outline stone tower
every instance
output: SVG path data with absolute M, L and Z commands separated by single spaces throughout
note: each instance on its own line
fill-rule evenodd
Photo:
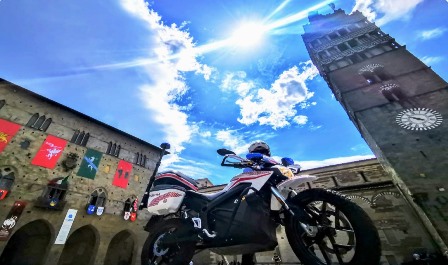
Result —
M 339 102 L 385 169 L 392 177 L 396 185 L 407 198 L 443 252 L 447 255 L 448 227 L 448 84 L 425 64 L 373 23 L 369 22 L 361 12 L 355 12 L 349 15 L 340 9 L 329 15 L 309 14 L 309 24 L 304 26 L 303 40 L 313 62 Z

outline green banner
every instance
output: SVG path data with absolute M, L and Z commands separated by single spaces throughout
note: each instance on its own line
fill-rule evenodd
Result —
M 98 170 L 98 168 L 102 155 L 102 153 L 98 151 L 91 149 L 87 149 L 87 151 L 85 155 L 84 156 L 77 174 L 79 176 L 91 179 L 94 179 L 96 174 Z

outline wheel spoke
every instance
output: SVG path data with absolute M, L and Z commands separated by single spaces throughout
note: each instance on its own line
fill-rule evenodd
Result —
M 326 261 L 327 265 L 331 265 L 332 262 L 325 249 L 326 247 L 327 249 L 327 247 L 324 241 L 321 241 L 318 245 L 323 257 L 324 257 L 325 261 Z
M 327 234 L 328 237 L 333 247 L 333 249 L 338 260 L 339 264 L 344 264 L 344 262 L 342 258 L 341 254 L 339 250 L 340 246 L 343 246 L 341 245 L 336 243 L 335 239 L 334 239 L 333 235 L 329 234 Z

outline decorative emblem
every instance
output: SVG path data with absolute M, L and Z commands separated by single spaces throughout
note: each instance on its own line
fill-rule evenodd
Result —
M 8 190 L 0 189 L 0 200 L 4 199 L 6 196 L 8 192 Z
M 47 153 L 46 156 L 48 159 L 52 159 L 54 157 L 52 156 L 57 156 L 62 150 L 63 148 L 52 143 L 48 142 L 44 143 L 48 145 L 51 147 L 45 150 L 49 153 Z
M 104 207 L 98 207 L 97 210 L 96 214 L 99 216 L 103 214 L 104 210 Z
M 411 109 L 404 110 L 398 114 L 396 118 L 396 122 L 401 126 L 406 129 L 419 131 L 432 129 L 440 125 L 443 119 L 441 115 L 436 111 L 430 109 L 424 108 L 413 108 Z
M 366 65 L 360 69 L 359 69 L 358 73 L 361 74 L 365 72 L 371 72 L 373 73 L 375 69 L 379 68 L 383 68 L 384 66 L 380 64 L 370 64 Z
M 95 207 L 96 209 L 95 205 L 88 205 L 87 212 L 88 215 L 92 215 L 95 211 Z
M 51 207 L 55 207 L 58 203 L 59 202 L 58 198 L 52 198 L 51 200 L 50 198 L 49 206 Z
M 8 142 L 7 137 L 8 139 L 8 134 L 5 133 L 0 131 L 0 142 L 6 143 Z
M 129 220 L 131 213 L 132 212 L 125 212 L 124 215 L 124 220 Z
M 13 228 L 16 224 L 17 216 L 12 216 L 11 218 L 7 219 L 3 222 L 2 227 L 3 229 L 7 229 L 9 230 Z

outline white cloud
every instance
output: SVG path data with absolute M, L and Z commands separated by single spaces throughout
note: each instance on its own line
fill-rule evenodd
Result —
M 364 160 L 374 158 L 376 157 L 373 155 L 356 155 L 358 156 L 340 157 L 327 159 L 323 160 L 305 161 L 297 161 L 298 164 L 302 166 L 302 169 L 307 170 L 305 169 L 310 169 L 328 166 L 332 165 L 336 165 L 349 162 Z
M 226 147 L 233 151 L 237 154 L 242 154 L 247 153 L 248 148 L 250 144 L 245 142 L 242 135 L 236 130 L 221 130 L 216 133 L 216 139 L 222 142 L 223 142 L 224 147 Z
M 166 133 L 165 140 L 171 143 L 173 155 L 169 156 L 168 161 L 179 161 L 179 157 L 175 155 L 184 149 L 183 144 L 189 141 L 194 133 L 198 132 L 197 125 L 188 123 L 188 116 L 184 111 L 188 110 L 192 106 L 181 107 L 174 102 L 184 95 L 189 89 L 185 82 L 183 74 L 186 72 L 192 72 L 203 75 L 205 79 L 209 79 L 213 69 L 198 62 L 194 50 L 195 45 L 192 38 L 188 32 L 182 30 L 185 26 L 185 22 L 179 27 L 173 23 L 171 26 L 164 25 L 159 14 L 148 8 L 148 4 L 143 0 L 121 0 L 122 7 L 137 18 L 143 20 L 148 29 L 148 36 L 149 44 L 147 48 L 148 52 L 148 58 L 156 63 L 134 63 L 144 69 L 152 82 L 144 85 L 140 87 L 140 96 L 146 107 L 151 112 L 150 117 L 161 126 L 161 130 Z M 143 62 L 149 59 L 142 59 Z
M 308 121 L 308 117 L 303 115 L 299 115 L 295 117 L 294 116 L 293 121 L 299 125 L 305 125 Z
M 378 26 L 382 26 L 386 24 L 391 21 L 399 19 L 409 19 L 412 12 L 419 3 L 423 2 L 423 0 L 393 0 L 395 1 L 387 0 L 356 0 L 356 2 L 352 12 L 358 10 L 364 14 L 370 21 L 375 21 Z
M 243 71 L 238 71 L 236 72 L 226 73 L 224 77 L 220 86 L 221 90 L 227 92 L 229 92 L 234 91 L 238 93 L 238 95 L 243 96 L 247 95 L 250 91 L 251 89 L 255 87 L 255 83 L 252 81 L 245 81 L 246 76 L 247 76 L 245 72 Z
M 268 125 L 275 129 L 284 127 L 289 125 L 291 120 L 295 116 L 297 112 L 295 108 L 297 105 L 305 102 L 315 94 L 309 91 L 305 81 L 313 79 L 319 72 L 310 60 L 301 64 L 302 72 L 299 72 L 299 68 L 295 66 L 283 72 L 276 81 L 272 84 L 270 89 L 260 89 L 254 92 L 250 91 L 247 95 L 241 94 L 242 98 L 238 99 L 235 103 L 241 107 L 240 113 L 242 117 L 237 119 L 241 124 L 249 125 L 257 122 L 261 125 Z
M 174 161 L 170 161 L 164 158 L 159 172 L 167 170 L 172 170 L 181 172 L 186 175 L 190 177 L 195 179 L 208 177 L 213 176 L 212 172 L 214 167 L 216 167 L 216 165 L 210 163 L 206 163 L 195 160 L 189 160 L 181 158 L 177 159 L 174 164 Z
M 433 65 L 443 60 L 445 58 L 441 57 L 437 57 L 425 56 L 421 58 L 421 61 L 427 65 Z
M 418 37 L 422 39 L 423 40 L 427 40 L 435 38 L 440 36 L 448 29 L 439 27 L 440 28 L 435 28 L 430 30 L 422 31 L 418 32 Z

